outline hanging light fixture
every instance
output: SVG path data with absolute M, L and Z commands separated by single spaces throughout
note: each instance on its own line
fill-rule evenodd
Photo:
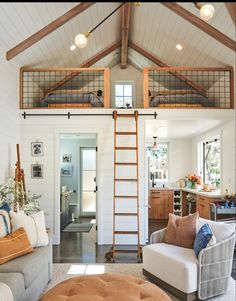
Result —
M 200 11 L 200 16 L 202 20 L 207 21 L 211 19 L 213 17 L 214 13 L 214 9 L 213 5 L 209 4 L 204 4 L 204 5 L 200 3 L 196 2 L 194 2 L 195 7 L 199 9 Z
M 152 149 L 157 149 L 157 141 L 156 143 L 157 136 L 154 136 L 153 138 L 154 140 L 153 144 Z
M 88 42 L 88 38 L 95 29 L 96 29 L 112 15 L 120 8 L 125 4 L 128 2 L 124 2 L 115 9 L 106 17 L 91 30 L 88 32 L 84 34 L 81 34 L 81 33 L 77 35 L 76 36 L 74 40 L 75 45 L 73 45 L 71 46 L 73 50 L 76 48 L 72 47 L 76 45 L 78 48 L 85 48 Z

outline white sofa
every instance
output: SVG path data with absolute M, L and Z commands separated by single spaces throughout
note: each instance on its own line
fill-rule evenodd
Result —
M 226 291 L 230 280 L 231 274 L 235 241 L 235 230 L 234 225 L 215 222 L 199 218 L 197 232 L 205 222 L 209 224 L 216 238 L 216 244 L 210 247 L 204 249 L 199 253 L 198 260 L 193 250 L 165 243 L 163 241 L 166 229 L 154 232 L 150 238 L 150 244 L 142 248 L 143 255 L 143 274 L 150 278 L 152 281 L 165 288 L 183 300 L 189 301 L 198 299 L 205 299 L 222 294 Z

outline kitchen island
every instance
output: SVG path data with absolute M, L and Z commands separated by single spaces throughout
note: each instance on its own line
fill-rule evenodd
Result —
M 168 187 L 163 188 L 155 187 L 151 187 L 149 193 L 149 219 L 154 219 L 163 220 L 168 219 L 168 213 L 176 213 L 181 216 L 184 216 L 188 214 L 187 209 L 187 194 L 191 193 L 195 196 L 196 202 L 196 206 L 192 212 L 199 211 L 199 216 L 207 219 L 211 219 L 210 207 L 210 203 L 219 201 L 224 196 L 219 190 L 210 192 L 207 192 L 195 189 L 186 188 Z M 180 196 L 178 199 L 178 190 Z

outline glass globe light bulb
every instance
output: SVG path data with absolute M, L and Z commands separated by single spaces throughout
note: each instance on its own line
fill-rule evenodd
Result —
M 214 7 L 212 5 L 208 4 L 204 5 L 203 5 L 200 10 L 200 16 L 204 21 L 208 21 L 209 20 L 213 17 L 214 13 Z
M 76 34 L 75 40 L 74 40 L 77 47 L 82 48 L 86 47 L 88 41 L 87 37 L 83 34 L 78 34 L 77 36 Z

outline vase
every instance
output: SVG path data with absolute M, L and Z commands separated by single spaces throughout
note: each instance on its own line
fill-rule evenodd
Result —
M 191 190 L 192 189 L 196 189 L 197 188 L 196 183 L 197 182 L 192 182 Z

